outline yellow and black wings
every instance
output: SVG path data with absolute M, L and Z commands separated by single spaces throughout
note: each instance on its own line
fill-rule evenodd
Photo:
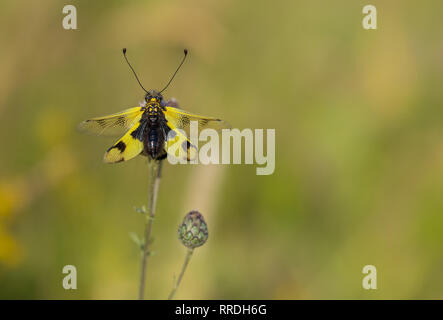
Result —
M 145 111 L 145 107 L 134 107 L 111 115 L 89 119 L 82 122 L 79 126 L 80 130 L 96 134 L 111 135 L 116 135 L 125 133 L 121 139 L 108 149 L 104 156 L 104 162 L 109 163 L 114 163 L 128 160 L 133 158 L 142 152 L 144 147 L 143 143 L 134 133 L 142 124 L 141 118 Z M 165 147 L 165 151 L 174 157 L 190 161 L 196 158 L 197 154 L 197 147 L 190 142 L 190 135 L 191 121 L 196 121 L 198 124 L 198 131 L 209 128 L 219 131 L 224 128 L 228 128 L 231 126 L 226 122 L 217 118 L 197 115 L 191 113 L 175 107 L 167 106 L 163 112 L 166 120 L 166 124 L 173 133 L 166 136 Z

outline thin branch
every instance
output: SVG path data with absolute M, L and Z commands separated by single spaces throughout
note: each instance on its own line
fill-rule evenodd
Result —
M 188 249 L 187 254 L 185 258 L 184 264 L 183 264 L 181 272 L 177 280 L 174 284 L 174 286 L 168 298 L 168 300 L 172 300 L 179 286 L 185 272 L 188 264 L 190 260 L 193 253 L 193 249 Z
M 150 160 L 148 164 L 149 170 L 148 195 L 148 211 L 145 217 L 145 234 L 143 250 L 141 262 L 141 269 L 139 289 L 139 300 L 143 300 L 144 296 L 146 279 L 146 273 L 148 258 L 150 254 L 150 245 L 152 241 L 151 238 L 152 226 L 155 215 L 155 211 L 157 199 L 158 192 L 161 176 L 161 170 L 162 162 L 158 160 Z

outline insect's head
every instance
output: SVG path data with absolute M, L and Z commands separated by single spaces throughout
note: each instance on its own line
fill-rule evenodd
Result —
M 147 104 L 154 103 L 156 103 L 161 104 L 163 100 L 163 97 L 160 92 L 158 92 L 154 90 L 148 90 L 145 96 L 145 100 Z

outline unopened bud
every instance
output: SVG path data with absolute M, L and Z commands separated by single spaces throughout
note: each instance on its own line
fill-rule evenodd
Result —
M 178 236 L 182 243 L 188 248 L 192 249 L 203 245 L 207 241 L 208 237 L 208 230 L 207 225 L 202 215 L 197 211 L 190 211 L 185 217 L 182 223 L 179 227 L 178 232 Z

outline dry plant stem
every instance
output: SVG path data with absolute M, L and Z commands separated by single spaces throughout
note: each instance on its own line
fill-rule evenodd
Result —
M 145 220 L 144 245 L 142 254 L 141 265 L 141 269 L 139 291 L 139 301 L 144 299 L 145 286 L 146 278 L 146 273 L 148 258 L 150 254 L 151 234 L 152 230 L 152 226 L 155 215 L 155 211 L 158 192 L 161 175 L 161 170 L 162 162 L 157 160 L 150 160 L 148 164 L 149 170 L 148 195 L 148 210 L 145 216 Z
M 180 274 L 177 280 L 174 284 L 174 286 L 168 298 L 168 300 L 172 300 L 179 286 L 184 274 L 188 264 L 190 260 L 193 253 L 193 249 L 188 249 L 188 251 Z

